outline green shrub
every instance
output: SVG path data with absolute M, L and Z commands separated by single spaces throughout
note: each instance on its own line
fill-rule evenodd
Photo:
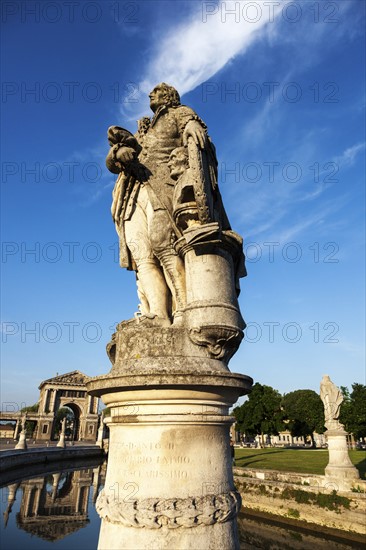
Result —
M 316 493 L 305 491 L 299 489 L 285 488 L 281 495 L 281 499 L 294 500 L 299 504 L 313 504 L 319 506 L 319 507 L 328 509 L 332 511 L 340 512 L 342 507 L 346 509 L 350 508 L 350 501 L 347 497 L 339 496 L 334 489 L 331 494 Z
M 297 509 L 289 508 L 288 511 L 287 515 L 290 517 L 297 519 L 300 517 L 300 513 Z

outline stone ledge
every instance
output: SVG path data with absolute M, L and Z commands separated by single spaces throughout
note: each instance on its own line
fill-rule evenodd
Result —
M 290 483 L 301 486 L 305 490 L 310 487 L 321 487 L 321 482 L 324 478 L 324 476 L 313 474 L 290 472 L 284 472 L 277 470 L 248 468 L 240 467 L 233 467 L 233 473 L 239 477 L 242 477 L 260 481 L 273 481 L 285 483 Z
M 125 390 L 149 389 L 165 387 L 165 389 L 178 387 L 182 388 L 186 387 L 192 390 L 196 387 L 202 391 L 206 391 L 210 388 L 233 388 L 246 393 L 250 388 L 253 380 L 248 376 L 227 372 L 222 372 L 202 371 L 198 372 L 191 369 L 184 371 L 170 373 L 166 372 L 160 373 L 155 371 L 153 366 L 149 372 L 141 373 L 135 373 L 117 374 L 111 373 L 104 375 L 91 378 L 87 383 L 88 391 L 91 395 L 98 396 L 110 392 L 117 392 Z
M 335 489 L 337 480 L 324 475 L 311 474 L 291 472 L 284 472 L 276 470 L 264 470 L 248 468 L 234 467 L 232 472 L 239 478 L 250 479 L 253 483 L 262 481 L 271 482 L 276 482 L 280 484 L 291 484 L 296 486 L 301 489 L 310 491 L 316 488 L 331 491 Z M 366 480 L 359 479 L 351 480 L 350 485 L 353 485 L 356 489 L 358 485 L 365 493 L 358 493 L 348 490 L 336 490 L 340 494 L 353 495 L 358 494 L 361 499 L 366 499 Z
M 63 449 L 55 447 L 36 449 L 2 451 L 0 455 L 0 469 L 1 473 L 28 465 L 43 464 L 51 462 L 56 462 L 62 460 L 83 458 L 84 457 L 102 457 L 104 454 L 102 449 L 94 445 L 95 446 L 72 447 Z
M 337 491 L 337 495 L 344 497 L 349 500 L 349 509 L 344 508 L 340 504 L 338 509 L 330 510 L 314 502 L 307 501 L 298 502 L 293 498 L 287 498 L 293 491 L 329 495 L 334 491 L 334 485 L 326 487 L 326 477 L 311 475 L 280 472 L 273 470 L 266 471 L 262 470 L 248 469 L 248 476 L 242 474 L 247 472 L 245 468 L 234 468 L 234 482 L 242 497 L 244 509 L 268 513 L 274 516 L 285 518 L 295 518 L 309 523 L 361 534 L 366 534 L 365 520 L 366 502 L 366 495 L 348 491 Z M 304 485 L 304 482 L 314 485 Z

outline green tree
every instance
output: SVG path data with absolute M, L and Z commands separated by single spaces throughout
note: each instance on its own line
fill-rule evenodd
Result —
M 234 409 L 233 413 L 236 419 L 239 429 L 247 435 L 252 436 L 261 435 L 263 446 L 264 444 L 264 434 L 273 435 L 277 435 L 283 428 L 283 414 L 281 408 L 281 394 L 276 390 L 269 386 L 263 385 L 258 383 L 254 384 L 246 402 L 242 405 Z
M 340 415 L 340 422 L 344 425 L 347 432 L 354 435 L 357 440 L 362 437 L 366 437 L 366 386 L 355 382 L 352 386 L 352 392 L 350 393 L 347 387 L 341 387 L 341 389 L 344 399 L 341 406 Z
M 28 420 L 26 420 L 25 425 L 26 433 L 27 437 L 33 437 L 36 426 L 36 421 Z M 39 403 L 38 402 L 30 406 L 23 407 L 20 411 L 22 413 L 34 413 L 38 412 L 39 407 Z
M 301 437 L 311 436 L 312 446 L 315 447 L 313 432 L 324 433 L 324 407 L 319 395 L 315 391 L 306 389 L 304 390 L 297 390 L 284 395 L 282 402 L 284 412 L 288 421 L 288 428 L 290 429 L 292 436 Z
M 30 413 L 34 412 L 38 412 L 39 407 L 39 403 L 38 402 L 30 406 L 23 407 L 20 412 L 25 413 L 30 412 Z
M 347 432 L 352 434 L 352 428 L 351 430 L 352 422 L 352 403 L 350 393 L 348 388 L 344 386 L 339 386 L 343 396 L 343 401 L 341 405 L 339 421 L 344 425 Z

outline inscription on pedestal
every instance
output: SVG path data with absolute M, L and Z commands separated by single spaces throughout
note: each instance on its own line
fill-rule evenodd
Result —
M 184 454 L 178 454 L 176 444 L 169 442 L 164 443 L 156 442 L 151 442 L 147 443 L 141 442 L 123 442 L 118 444 L 118 448 L 122 451 L 119 457 L 119 461 L 123 467 L 123 475 L 127 478 L 148 478 L 157 479 L 161 478 L 170 479 L 188 479 L 188 471 L 179 469 L 165 470 L 164 467 L 189 465 L 192 461 L 190 457 Z

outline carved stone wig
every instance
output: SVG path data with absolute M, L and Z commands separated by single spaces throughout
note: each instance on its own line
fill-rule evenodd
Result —
M 171 106 L 176 106 L 180 105 L 180 96 L 178 92 L 174 87 L 163 82 L 159 84 L 155 87 L 160 89 L 164 92 L 164 96 L 165 104 Z

